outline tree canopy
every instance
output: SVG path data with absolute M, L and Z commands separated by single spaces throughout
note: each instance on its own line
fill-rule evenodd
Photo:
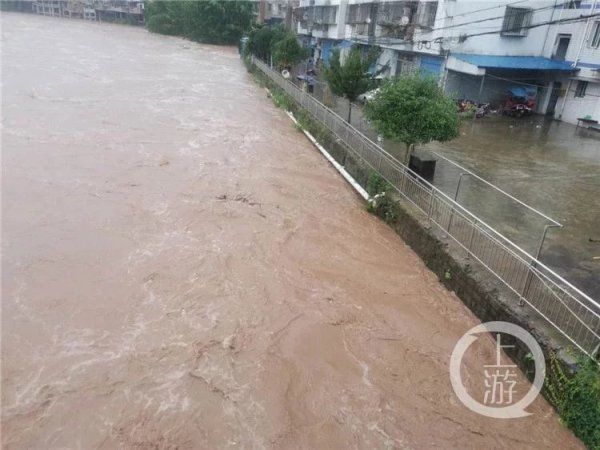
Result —
M 335 95 L 342 96 L 351 101 L 355 101 L 359 95 L 369 90 L 372 86 L 372 76 L 369 72 L 370 67 L 376 59 L 376 54 L 370 53 L 367 57 L 363 58 L 359 47 L 353 47 L 342 65 L 340 59 L 340 49 L 333 49 L 329 62 L 329 66 L 325 70 L 325 77 L 332 91 Z
M 187 0 L 174 1 L 162 0 L 150 0 L 145 7 L 146 22 L 150 31 L 170 35 L 177 35 L 201 42 L 220 44 L 233 44 L 251 27 L 253 19 L 252 2 L 237 0 L 205 0 L 201 1 Z
M 266 59 L 270 57 L 273 51 L 273 48 L 276 42 L 277 42 L 285 37 L 286 33 L 285 29 L 281 26 L 270 27 L 268 26 L 260 26 L 262 27 L 254 28 L 248 35 L 248 43 L 246 48 L 249 52 L 262 59 Z
M 336 95 L 344 97 L 349 100 L 349 108 L 348 121 L 350 121 L 351 113 L 351 105 L 359 96 L 373 87 L 373 75 L 368 72 L 370 68 L 377 58 L 377 53 L 371 52 L 364 58 L 359 47 L 353 47 L 350 51 L 343 64 L 340 62 L 340 49 L 334 49 L 330 58 L 328 67 L 326 67 L 324 75 L 332 92 Z
M 273 43 L 273 56 L 275 61 L 280 68 L 292 67 L 309 56 L 309 50 L 299 43 L 295 33 L 287 31 L 280 39 Z
M 373 124 L 378 132 L 385 137 L 405 143 L 408 149 L 407 154 L 407 163 L 410 156 L 410 150 L 414 144 L 429 142 L 433 140 L 440 141 L 447 141 L 459 135 L 459 119 L 455 102 L 451 97 L 447 96 L 432 77 L 422 77 L 417 73 L 390 80 L 384 84 L 374 99 L 365 105 L 364 114 Z

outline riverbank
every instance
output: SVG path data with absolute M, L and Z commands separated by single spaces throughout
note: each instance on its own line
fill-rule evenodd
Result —
M 547 375 L 544 393 L 558 410 L 567 424 L 593 449 L 598 445 L 598 424 L 596 419 L 600 414 L 600 398 L 596 388 L 598 376 L 597 362 L 578 358 L 569 341 L 547 322 L 547 320 L 523 304 L 518 296 L 492 278 L 491 273 L 464 254 L 464 249 L 449 240 L 445 230 L 433 230 L 429 219 L 425 220 L 421 212 L 398 194 L 397 190 L 387 183 L 363 155 L 351 146 L 344 144 L 344 139 L 333 134 L 320 120 L 329 123 L 334 118 L 316 119 L 322 116 L 315 111 L 320 107 L 311 103 L 306 111 L 303 106 L 306 99 L 298 100 L 299 91 L 292 90 L 291 94 L 281 89 L 264 71 L 270 72 L 268 67 L 248 57 L 246 64 L 258 83 L 269 87 L 269 93 L 277 106 L 294 112 L 300 117 L 299 126 L 319 137 L 319 142 L 327 146 L 327 151 L 309 135 L 321 152 L 328 151 L 335 155 L 334 163 L 346 178 L 347 171 L 351 174 L 350 185 L 361 185 L 376 197 L 369 200 L 369 208 L 384 220 L 416 251 L 426 264 L 448 288 L 456 292 L 465 304 L 484 322 L 500 320 L 516 324 L 529 331 L 541 346 L 546 357 Z M 532 375 L 535 371 L 529 350 L 522 341 L 514 341 L 507 352 L 525 373 Z

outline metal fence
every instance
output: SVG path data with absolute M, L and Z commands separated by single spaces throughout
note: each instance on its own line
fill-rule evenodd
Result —
M 338 138 L 342 143 L 391 184 L 401 196 L 410 202 L 427 217 L 429 221 L 466 251 L 467 255 L 477 261 L 497 278 L 577 347 L 589 355 L 596 351 L 600 343 L 600 304 L 572 285 L 431 184 L 412 171 L 330 109 L 286 79 L 257 58 L 253 58 L 253 63 L 278 86 Z

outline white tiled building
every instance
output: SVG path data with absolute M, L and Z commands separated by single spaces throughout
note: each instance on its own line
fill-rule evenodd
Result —
M 600 48 L 600 16 L 586 20 L 585 15 L 600 14 L 600 0 L 525 0 L 517 2 L 513 0 L 480 1 L 474 0 L 405 1 L 371 0 L 300 0 L 300 7 L 296 10 L 297 32 L 306 43 L 310 42 L 315 50 L 315 56 L 327 61 L 333 47 L 349 48 L 353 44 L 380 46 L 383 50 L 379 62 L 380 67 L 386 67 L 385 74 L 391 76 L 414 70 L 437 76 L 447 91 L 461 98 L 497 103 L 501 102 L 510 86 L 529 85 L 537 91 L 537 113 L 549 114 L 575 124 L 578 117 L 590 116 L 600 121 Z

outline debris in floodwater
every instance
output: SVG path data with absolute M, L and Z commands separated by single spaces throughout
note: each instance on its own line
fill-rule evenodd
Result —
M 233 334 L 227 337 L 222 341 L 222 345 L 223 349 L 231 349 L 231 350 L 235 349 L 235 334 Z
M 239 202 L 247 204 L 251 206 L 261 205 L 260 202 L 256 202 L 251 200 L 247 197 L 239 194 L 234 197 L 230 197 L 226 194 L 223 194 L 216 197 L 215 198 L 219 200 L 225 201 L 229 200 L 237 202 Z

